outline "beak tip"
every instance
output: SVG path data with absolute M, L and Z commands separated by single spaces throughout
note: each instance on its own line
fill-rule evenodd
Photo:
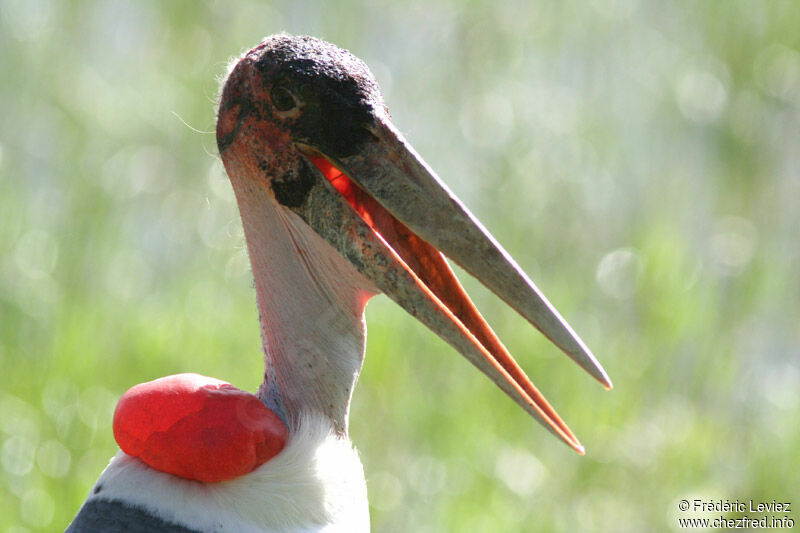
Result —
M 585 448 L 579 440 L 577 436 L 565 426 L 562 429 L 566 431 L 560 432 L 559 431 L 559 435 L 563 441 L 571 448 L 583 457 L 586 453 Z
M 607 375 L 604 371 L 602 375 L 598 380 L 605 389 L 609 391 L 613 389 L 614 388 L 613 384 L 608 375 Z
M 581 367 L 594 378 L 607 390 L 613 389 L 613 385 L 609 376 L 601 364 L 592 352 L 568 324 L 561 318 L 562 323 L 569 336 L 566 340 L 555 341 L 553 336 L 548 338 L 563 350 L 562 351 L 577 363 Z
M 576 442 L 572 444 L 573 449 L 581 456 L 585 456 L 586 452 L 585 448 L 580 442 L 576 441 Z
M 583 349 L 582 357 L 578 359 L 575 359 L 579 364 L 607 390 L 613 390 L 613 383 L 603 367 L 592 353 L 581 342 Z

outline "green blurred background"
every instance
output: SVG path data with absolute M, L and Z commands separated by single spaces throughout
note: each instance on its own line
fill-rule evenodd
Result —
M 679 513 L 681 498 L 798 501 L 800 461 L 800 282 L 800 6 L 797 2 L 613 0 L 552 2 L 436 1 L 257 2 L 0 0 L 0 532 L 63 530 L 115 449 L 109 419 L 118 396 L 135 383 L 188 370 L 222 378 L 254 391 L 263 369 L 254 295 L 236 204 L 216 153 L 214 105 L 227 61 L 275 31 L 312 34 L 348 48 L 371 65 L 396 122 L 417 149 L 527 270 L 604 363 L 617 388 L 609 394 L 471 278 L 463 280 L 487 318 L 588 448 L 583 459 L 558 442 L 441 341 L 382 296 L 368 305 L 368 356 L 352 407 L 351 434 L 365 462 L 375 531 L 676 531 L 679 516 L 717 517 L 718 513 Z

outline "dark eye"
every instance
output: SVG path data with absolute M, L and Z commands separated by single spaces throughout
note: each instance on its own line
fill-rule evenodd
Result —
M 271 89 L 270 96 L 273 106 L 279 111 L 288 111 L 294 108 L 296 105 L 295 99 L 290 91 L 284 87 L 280 86 L 276 86 Z

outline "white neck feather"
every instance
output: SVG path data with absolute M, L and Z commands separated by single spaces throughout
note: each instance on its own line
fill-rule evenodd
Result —
M 96 500 L 118 501 L 141 508 L 163 520 L 204 532 L 236 531 L 242 533 L 364 533 L 369 531 L 369 515 L 363 470 L 357 454 L 348 440 L 335 435 L 329 419 L 318 414 L 300 415 L 297 428 L 281 453 L 252 472 L 233 480 L 208 484 L 184 479 L 152 469 L 139 460 L 120 451 L 111 461 L 98 480 L 86 503 Z

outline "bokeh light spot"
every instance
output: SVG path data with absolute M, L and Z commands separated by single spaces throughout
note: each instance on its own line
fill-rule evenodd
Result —
M 0 461 L 5 471 L 14 475 L 21 476 L 29 473 L 33 467 L 35 447 L 35 442 L 28 438 L 20 435 L 14 435 L 5 440 L 0 451 Z
M 42 444 L 37 451 L 37 464 L 40 470 L 47 476 L 53 478 L 64 478 L 69 472 L 71 464 L 71 453 L 63 444 L 56 440 L 51 440 Z
M 769 95 L 786 101 L 800 108 L 800 51 L 784 45 L 776 44 L 764 48 L 757 55 L 754 64 L 755 81 L 760 88 Z
M 383 511 L 390 511 L 400 505 L 403 500 L 404 494 L 404 488 L 402 483 L 399 478 L 389 472 L 381 471 L 374 474 L 368 475 L 368 489 L 370 506 Z
M 23 235 L 18 242 L 14 254 L 15 263 L 23 275 L 33 279 L 39 279 L 51 274 L 56 266 L 59 248 L 56 240 L 47 232 L 40 230 L 31 230 Z
M 631 297 L 636 291 L 643 267 L 642 262 L 637 252 L 630 248 L 622 248 L 606 254 L 599 263 L 596 270 L 596 279 L 599 287 L 608 295 L 614 298 L 623 300 Z
M 532 454 L 526 450 L 504 447 L 499 453 L 495 467 L 495 473 L 506 486 L 521 497 L 530 497 L 547 480 L 547 471 L 543 464 Z
M 721 274 L 730 275 L 740 274 L 748 265 L 752 259 L 755 251 L 757 240 L 757 232 L 754 225 L 748 220 L 740 217 L 727 217 L 717 221 L 714 233 L 711 239 L 711 252 L 718 270 Z
M 25 492 L 21 499 L 20 508 L 20 513 L 24 521 L 28 524 L 34 527 L 41 528 L 48 526 L 52 521 L 55 510 L 55 503 L 52 497 L 47 491 L 37 488 L 32 488 Z
M 727 91 L 720 77 L 711 71 L 703 69 L 699 66 L 691 66 L 679 75 L 675 88 L 678 107 L 683 115 L 691 121 L 699 123 L 710 123 L 717 119 L 723 111 L 727 103 L 728 97 Z

